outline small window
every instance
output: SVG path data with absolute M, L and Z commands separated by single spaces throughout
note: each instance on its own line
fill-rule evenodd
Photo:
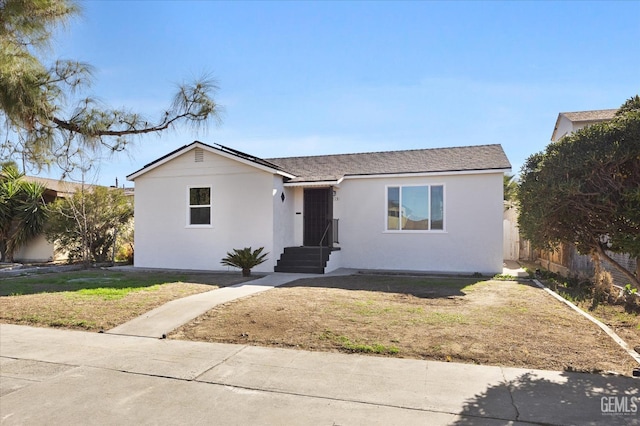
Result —
M 425 185 L 421 186 L 415 185 L 413 186 L 403 186 L 387 187 L 387 230 L 398 231 L 415 231 L 444 230 L 444 194 L 442 185 Z
M 211 187 L 191 187 L 189 190 L 189 202 L 188 225 L 211 225 Z

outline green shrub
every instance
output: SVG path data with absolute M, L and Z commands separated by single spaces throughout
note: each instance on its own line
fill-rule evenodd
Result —
M 638 290 L 634 286 L 633 288 L 629 282 L 623 289 L 623 294 L 625 307 L 625 311 L 630 313 L 637 312 L 639 308 L 638 297 Z
M 250 276 L 252 268 L 266 261 L 268 253 L 262 253 L 264 246 L 252 251 L 251 247 L 247 247 L 242 249 L 233 249 L 233 252 L 227 252 L 227 256 L 220 261 L 222 265 L 230 266 L 240 268 L 244 277 Z

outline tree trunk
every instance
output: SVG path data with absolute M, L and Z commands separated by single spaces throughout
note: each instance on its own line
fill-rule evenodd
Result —
M 617 270 L 625 276 L 625 278 L 629 279 L 632 286 L 636 288 L 640 288 L 640 279 L 617 262 L 611 258 L 601 246 L 597 244 L 596 250 L 599 255 L 608 262 Z
M 249 277 L 251 273 L 251 269 L 249 268 L 243 268 L 242 271 L 242 276 L 245 277 Z
M 2 250 L 2 254 L 0 257 L 2 257 L 1 261 L 8 263 L 14 263 L 14 250 L 13 245 L 10 243 L 12 242 L 8 242 L 1 246 L 0 247 Z

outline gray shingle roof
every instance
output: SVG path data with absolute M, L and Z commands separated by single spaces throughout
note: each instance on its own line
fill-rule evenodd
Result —
M 602 121 L 609 120 L 613 119 L 617 109 L 606 109 L 604 110 L 579 111 L 577 112 L 569 112 L 559 113 L 573 122 L 581 122 Z
M 133 180 L 150 170 L 197 146 L 216 152 L 224 153 L 278 172 L 289 178 L 288 182 L 313 182 L 336 181 L 346 176 L 357 176 L 395 174 L 497 170 L 511 169 L 511 166 L 500 144 L 460 147 L 346 154 L 263 159 L 220 145 L 215 147 L 198 141 L 194 141 L 146 165 L 137 171 L 127 176 L 128 180 Z
M 274 158 L 266 159 L 297 177 L 290 182 L 334 181 L 346 176 L 440 172 L 510 169 L 511 166 L 502 148 L 499 144 L 475 146 L 397 151 L 299 157 Z

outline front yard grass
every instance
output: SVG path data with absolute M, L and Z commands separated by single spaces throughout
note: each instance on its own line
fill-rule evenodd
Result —
M 154 272 L 127 272 L 104 269 L 35 275 L 0 279 L 0 322 L 38 326 L 55 327 L 89 330 L 107 330 L 130 320 L 156 307 L 175 299 L 247 280 L 237 275 Z
M 469 278 L 445 278 L 365 275 L 356 275 L 347 277 L 325 277 L 300 280 L 261 294 L 221 305 L 171 333 L 168 338 L 296 348 L 309 350 L 351 352 L 399 357 L 531 368 L 593 372 L 612 371 L 628 375 L 637 365 L 633 359 L 596 326 L 530 283 Z

